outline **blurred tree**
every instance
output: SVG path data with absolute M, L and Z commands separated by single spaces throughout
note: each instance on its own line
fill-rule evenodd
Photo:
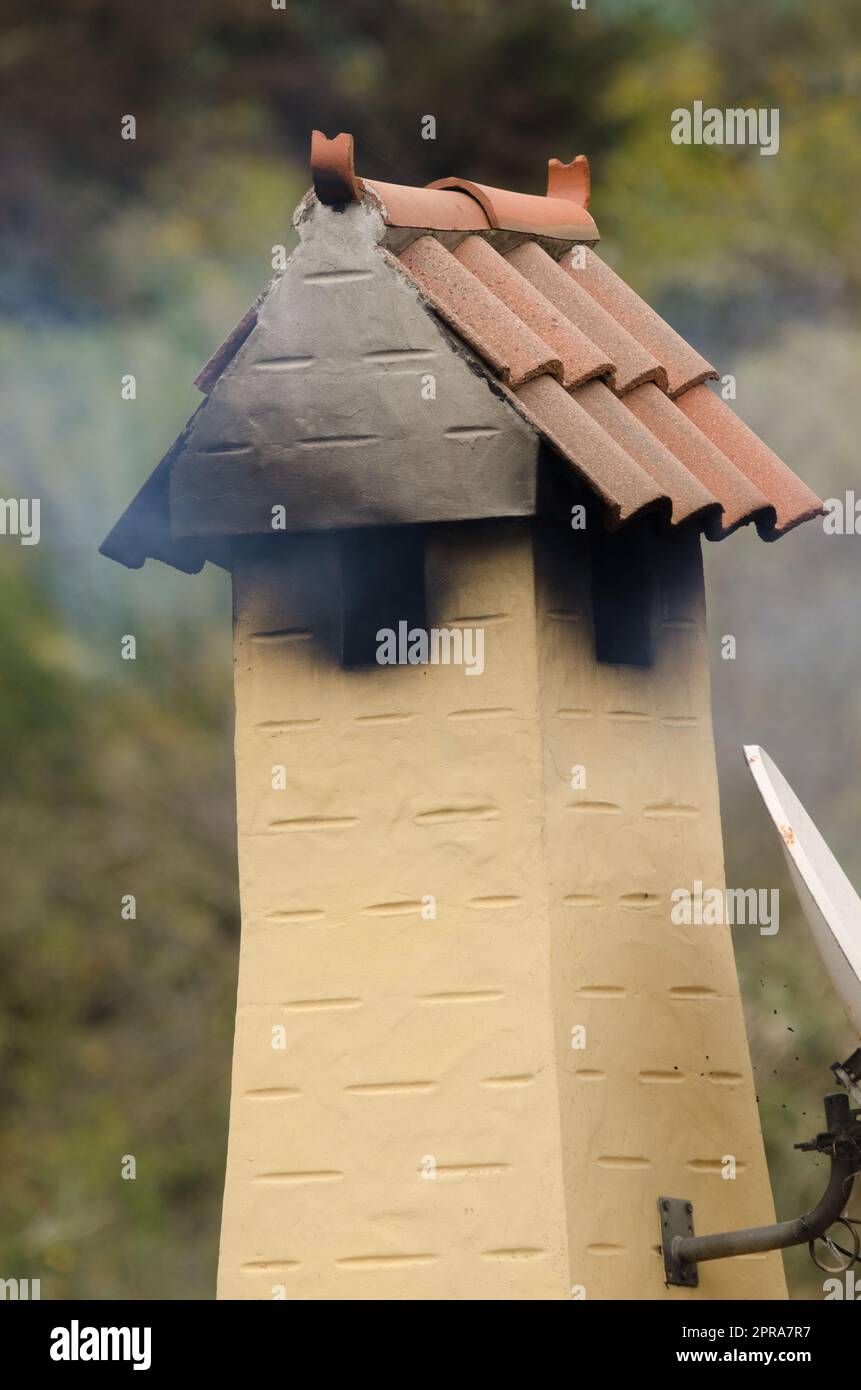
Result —
M 659 40 L 654 20 L 640 4 L 576 13 L 562 0 L 538 0 L 501 7 L 490 0 L 391 0 L 351 0 L 334 6 L 322 0 L 290 0 L 284 12 L 258 0 L 176 4 L 171 0 L 152 0 L 144 7 L 111 0 L 56 0 L 49 11 L 35 10 L 23 0 L 6 0 L 0 142 L 12 255 L 5 258 L 5 295 L 12 302 L 78 309 L 82 281 L 92 308 L 99 307 L 104 230 L 137 199 L 150 196 L 149 179 L 160 167 L 234 155 L 306 166 L 310 129 L 351 130 L 357 137 L 362 172 L 392 181 L 422 183 L 458 170 L 542 192 L 550 155 L 571 157 L 583 148 L 597 158 L 617 141 L 627 117 L 602 98 L 626 58 Z M 421 117 L 429 113 L 437 116 L 437 139 L 421 139 Z M 225 179 L 221 185 L 221 208 L 228 214 L 239 192 Z M 121 140 L 121 117 L 135 115 L 137 139 Z

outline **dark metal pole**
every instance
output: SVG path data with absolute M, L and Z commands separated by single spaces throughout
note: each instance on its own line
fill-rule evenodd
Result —
M 808 1213 L 792 1220 L 767 1226 L 699 1236 L 675 1236 L 671 1243 L 672 1258 L 682 1264 L 694 1264 L 704 1261 L 785 1248 L 804 1243 L 824 1234 L 843 1212 L 850 1194 L 855 1167 L 852 1156 L 837 1152 L 832 1154 L 830 1178 L 826 1189 L 816 1206 Z
M 861 1173 L 861 1111 L 852 1111 L 848 1094 L 840 1092 L 825 1096 L 826 1130 L 809 1143 L 795 1144 L 797 1149 L 828 1154 L 831 1164 L 829 1182 L 817 1205 L 809 1212 L 792 1220 L 771 1225 L 698 1236 L 694 1234 L 693 1204 L 685 1198 L 658 1197 L 661 1227 L 661 1248 L 667 1285 L 693 1288 L 698 1286 L 698 1262 L 787 1248 L 819 1239 L 840 1219 L 851 1195 L 855 1177 Z M 854 1082 L 853 1058 L 843 1066 Z M 859 1254 L 859 1241 L 855 1237 L 855 1257 Z

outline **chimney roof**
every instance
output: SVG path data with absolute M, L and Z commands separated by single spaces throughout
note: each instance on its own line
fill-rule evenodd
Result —
M 774 539 L 823 510 L 821 502 L 705 383 L 719 373 L 619 277 L 593 249 L 599 233 L 589 212 L 590 172 L 584 155 L 567 164 L 549 160 L 547 196 L 517 193 L 458 178 L 440 179 L 423 189 L 356 177 L 352 136 L 341 133 L 333 141 L 314 131 L 312 146 L 313 187 L 296 213 L 307 238 L 298 256 L 317 234 L 312 214 L 336 218 L 355 204 L 354 217 L 377 218 L 373 253 L 402 284 L 405 280 L 445 333 L 454 352 L 458 344 L 498 395 L 604 504 L 606 523 L 613 528 L 645 510 L 654 510 L 672 526 L 695 519 L 711 539 L 719 539 L 751 520 L 765 539 Z M 209 405 L 206 401 L 101 547 L 107 555 L 135 568 L 149 555 L 186 569 L 198 569 L 206 557 L 222 562 L 224 543 L 180 535 L 171 510 L 170 474 L 196 436 Z M 213 403 L 230 377 L 230 411 L 243 413 L 242 364 L 252 358 L 274 281 L 202 369 L 196 383 Z M 508 513 L 502 491 L 497 512 L 480 469 L 475 484 L 483 493 L 479 512 L 469 510 L 469 473 L 464 474 L 464 516 Z M 255 421 L 250 420 L 241 463 L 257 487 L 266 470 L 263 455 L 255 457 Z M 297 440 L 297 450 L 314 443 L 316 476 L 327 467 L 326 450 L 316 447 L 331 433 L 324 418 L 306 423 L 313 439 Z M 315 277 L 336 300 L 345 277 L 334 270 Z M 271 387 L 283 412 L 285 383 L 273 374 Z M 315 359 L 308 355 L 289 376 L 315 371 Z M 409 516 L 400 509 L 394 521 L 434 520 L 434 516 Z M 236 534 L 227 515 L 223 535 Z M 345 525 L 343 507 L 332 524 Z M 341 221 L 337 234 L 350 241 Z M 369 524 L 364 511 L 355 524 Z

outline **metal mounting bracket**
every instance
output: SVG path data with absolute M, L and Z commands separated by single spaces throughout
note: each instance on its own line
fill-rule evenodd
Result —
M 658 1206 L 661 1224 L 662 1246 L 666 1284 L 691 1288 L 698 1287 L 699 1280 L 696 1263 L 680 1261 L 674 1253 L 673 1247 L 675 1240 L 694 1236 L 692 1203 L 686 1199 L 659 1197 Z
M 813 1210 L 794 1219 L 765 1226 L 695 1236 L 693 1232 L 693 1204 L 685 1199 L 659 1197 L 658 1205 L 661 1228 L 661 1244 L 667 1285 L 698 1287 L 697 1265 L 702 1262 L 789 1248 L 806 1243 L 812 1248 L 815 1240 L 826 1235 L 830 1227 L 842 1219 L 851 1196 L 854 1181 L 861 1173 L 861 1110 L 852 1111 L 849 1096 L 844 1093 L 832 1093 L 825 1098 L 826 1130 L 809 1143 L 797 1144 L 796 1148 L 826 1154 L 830 1157 L 829 1183 Z

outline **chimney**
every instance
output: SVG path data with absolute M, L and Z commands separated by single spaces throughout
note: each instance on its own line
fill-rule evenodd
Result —
M 751 520 L 771 538 L 817 512 L 817 500 L 704 384 L 717 373 L 595 255 L 587 160 L 550 161 L 546 198 L 455 179 L 416 189 L 355 177 L 351 136 L 314 134 L 311 189 L 297 211 L 300 246 L 199 376 L 205 401 L 105 543 L 105 552 L 131 566 L 152 555 L 192 571 L 209 560 L 231 571 L 234 599 L 237 799 L 242 926 L 228 1154 L 218 1284 L 220 1298 L 300 1300 L 666 1298 L 655 1198 L 676 1191 L 694 1201 L 700 1230 L 768 1223 L 772 1208 L 729 928 L 674 918 L 675 894 L 724 887 L 700 544 Z M 780 1255 L 707 1265 L 692 1299 L 785 1297 Z

